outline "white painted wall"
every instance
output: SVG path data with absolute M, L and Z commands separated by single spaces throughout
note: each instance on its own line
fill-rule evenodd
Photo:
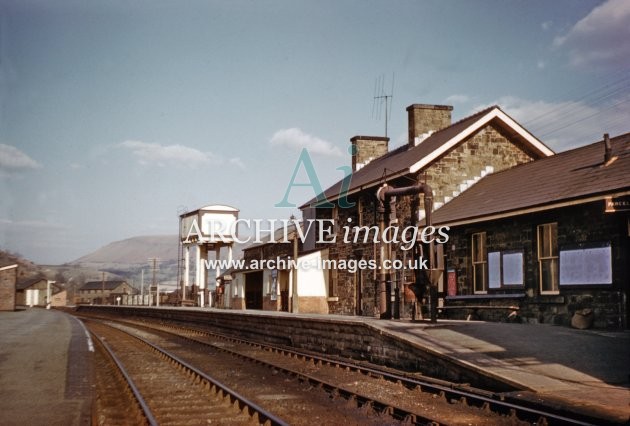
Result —
M 245 274 L 242 272 L 236 272 L 238 273 L 234 273 L 233 277 L 232 288 L 232 296 L 235 297 L 239 297 L 244 298 L 244 290 Z
M 299 257 L 299 267 L 297 277 L 297 293 L 298 297 L 302 296 L 313 297 L 327 297 L 328 271 L 320 269 L 322 257 L 322 251 L 316 251 Z
M 272 279 L 271 270 L 267 269 L 263 269 L 263 296 L 269 295 L 271 293 L 271 289 Z

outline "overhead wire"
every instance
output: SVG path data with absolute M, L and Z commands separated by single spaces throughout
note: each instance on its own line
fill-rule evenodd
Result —
M 630 83 L 630 73 L 625 70 L 620 71 L 614 74 L 615 75 L 622 73 L 628 73 L 622 78 L 606 84 L 603 86 L 592 90 L 574 100 L 570 101 L 573 103 L 579 103 L 579 102 L 589 98 L 589 97 L 598 93 L 604 91 L 621 83 L 628 82 Z M 560 105 L 545 112 L 527 121 L 528 126 L 534 123 L 539 120 L 547 118 L 550 114 L 562 110 L 566 107 L 566 101 L 564 102 L 560 102 Z M 622 89 L 629 87 L 628 85 L 625 85 L 620 88 L 617 88 L 609 93 L 613 93 Z M 563 99 L 572 98 L 569 96 L 564 96 Z M 587 102 L 587 104 L 591 104 L 593 102 Z
M 576 124 L 582 122 L 615 108 L 620 105 L 630 102 L 630 98 L 626 99 L 597 112 L 569 123 L 560 127 L 558 127 L 548 132 L 541 135 L 543 137 L 550 135 L 566 128 Z

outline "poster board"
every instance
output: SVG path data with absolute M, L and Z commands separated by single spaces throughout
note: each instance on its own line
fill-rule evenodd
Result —
M 607 285 L 612 284 L 612 252 L 609 244 L 604 246 L 561 250 L 559 255 L 560 285 Z
M 447 295 L 450 296 L 455 296 L 457 293 L 457 286 L 456 271 L 453 269 L 449 269 L 447 272 Z

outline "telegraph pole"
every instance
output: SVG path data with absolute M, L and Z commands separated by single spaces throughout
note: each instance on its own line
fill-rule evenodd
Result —
M 102 272 L 102 293 L 101 304 L 105 305 L 105 272 Z
M 141 272 L 141 298 L 140 305 L 144 305 L 144 269 L 142 269 Z
M 156 274 L 157 270 L 157 263 L 159 259 L 157 258 L 149 258 L 149 262 L 152 262 L 153 275 L 152 278 L 152 288 L 154 288 L 156 292 L 156 306 L 159 306 L 159 289 L 158 287 Z

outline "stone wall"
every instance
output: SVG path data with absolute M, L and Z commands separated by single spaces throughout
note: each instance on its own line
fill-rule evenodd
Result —
M 434 203 L 444 203 L 446 195 L 460 189 L 460 184 L 479 176 L 489 165 L 495 172 L 533 160 L 528 154 L 508 139 L 499 129 L 490 124 L 444 155 L 419 173 L 392 180 L 388 184 L 394 187 L 408 186 L 419 180 L 424 181 L 431 185 L 434 192 Z M 378 261 L 379 247 L 372 242 L 352 244 L 344 244 L 344 226 L 371 226 L 378 225 L 376 194 L 377 187 L 373 187 L 352 196 L 348 200 L 356 205 L 350 208 L 326 209 L 316 209 L 316 217 L 330 219 L 335 214 L 337 244 L 318 244 L 318 248 L 329 249 L 329 259 L 356 259 L 359 254 L 365 260 L 374 259 Z M 331 295 L 338 299 L 329 302 L 329 311 L 336 314 L 374 316 L 378 306 L 378 282 L 379 278 L 374 270 L 364 270 L 361 277 L 361 289 L 358 288 L 359 273 L 339 270 L 337 274 L 337 294 Z M 415 225 L 415 211 L 423 206 L 422 196 L 406 196 L 397 198 L 396 208 L 399 228 Z M 416 280 L 413 271 L 398 271 L 387 278 L 393 283 L 408 284 Z M 407 301 L 399 301 L 401 317 L 410 317 L 412 305 Z M 398 259 L 406 259 L 411 254 L 398 249 L 392 254 Z
M 352 170 L 353 172 L 364 166 L 371 161 L 387 153 L 388 149 L 389 138 L 385 137 L 367 136 L 356 136 L 351 138 L 352 148 Z
M 497 128 L 491 124 L 486 126 L 469 139 L 452 150 L 432 164 L 426 170 L 426 181 L 432 188 L 434 192 L 434 203 L 443 203 L 447 201 L 446 197 L 452 198 L 462 192 L 461 186 L 471 180 L 478 179 L 491 172 L 497 172 L 531 161 L 532 157 L 515 145 Z
M 232 311 L 205 311 L 199 310 L 82 306 L 80 311 L 110 314 L 118 316 L 139 316 L 191 323 L 214 332 L 227 334 L 265 343 L 283 345 L 312 352 L 374 363 L 413 372 L 420 372 L 431 377 L 460 382 L 497 391 L 515 390 L 513 386 L 497 378 L 485 375 L 481 372 L 451 358 L 414 344 L 384 330 L 370 325 L 363 321 L 339 320 L 332 318 L 308 318 L 292 315 L 272 315 L 239 313 Z
M 17 265 L 14 267 L 5 267 L 0 270 L 0 311 L 11 311 L 15 310 L 15 296 L 16 292 L 17 270 Z
M 489 290 L 490 295 L 525 293 L 525 297 L 509 303 L 520 303 L 519 317 L 525 322 L 569 325 L 575 311 L 587 308 L 593 310 L 595 328 L 614 328 L 627 327 L 628 295 L 630 277 L 627 268 L 627 261 L 630 257 L 629 239 L 627 235 L 627 213 L 604 213 L 604 200 L 596 202 L 511 218 L 455 227 L 451 229 L 447 253 L 447 269 L 454 269 L 457 276 L 457 295 L 472 295 L 471 235 L 477 232 L 486 232 L 487 251 L 501 251 L 518 250 L 524 253 L 524 287 L 511 289 Z M 539 266 L 537 256 L 536 228 L 539 224 L 558 222 L 558 244 L 560 250 L 582 244 L 610 242 L 612 250 L 613 285 L 601 285 L 559 286 L 559 295 L 542 295 L 539 286 Z M 488 296 L 480 295 L 466 300 L 446 300 L 449 305 L 481 304 L 488 305 L 498 302 Z M 495 313 L 483 311 L 479 313 L 480 319 L 495 320 L 507 319 Z M 463 319 L 470 312 L 457 310 L 449 313 L 449 317 Z
M 408 117 L 408 142 L 410 146 L 414 146 L 414 138 L 430 132 L 435 132 L 451 125 L 451 116 L 452 106 L 444 105 L 413 104 L 407 107 Z

